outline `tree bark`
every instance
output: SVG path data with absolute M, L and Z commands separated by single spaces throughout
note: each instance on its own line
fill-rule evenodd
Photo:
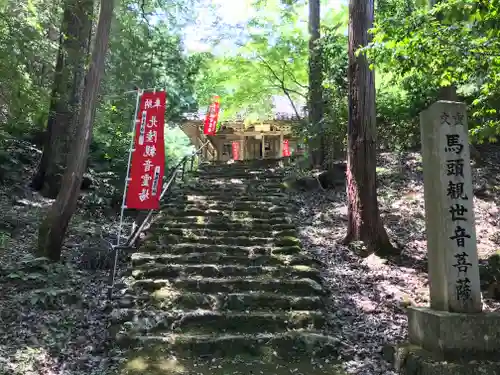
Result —
M 381 220 L 377 201 L 376 170 L 376 120 L 374 72 L 370 70 L 366 56 L 362 54 L 356 56 L 355 52 L 359 47 L 367 45 L 370 41 L 368 31 L 373 26 L 374 8 L 374 0 L 350 0 L 349 9 L 349 65 L 348 69 L 349 89 L 349 109 L 347 165 L 348 231 L 344 240 L 345 244 L 355 241 L 363 241 L 370 252 L 376 252 L 381 255 L 392 254 L 395 250 L 391 243 Z
M 322 72 L 322 64 L 320 47 L 318 43 L 320 39 L 320 0 L 309 0 L 309 19 L 308 23 L 309 29 L 309 73 L 308 112 L 309 122 L 315 128 L 320 129 L 320 150 L 319 154 L 320 164 L 323 165 L 327 156 L 328 146 L 323 121 L 324 110 L 323 101 L 323 90 L 322 85 L 323 81 Z
M 78 126 L 76 135 L 68 161 L 68 165 L 64 174 L 60 191 L 48 214 L 39 227 L 38 250 L 39 254 L 45 256 L 54 261 L 60 260 L 62 245 L 69 222 L 76 208 L 83 176 L 86 166 L 89 148 L 92 137 L 92 130 L 101 79 L 104 73 L 106 56 L 108 47 L 114 4 L 114 0 L 101 0 L 101 6 L 91 63 L 85 78 L 85 83 L 78 118 Z
M 32 187 L 46 197 L 55 198 L 59 192 L 62 176 L 67 163 L 68 154 L 76 133 L 77 118 L 83 90 L 85 71 L 85 65 L 89 51 L 89 36 L 91 32 L 94 0 L 66 0 L 62 23 L 59 47 L 48 118 L 43 151 L 41 159 L 32 181 Z

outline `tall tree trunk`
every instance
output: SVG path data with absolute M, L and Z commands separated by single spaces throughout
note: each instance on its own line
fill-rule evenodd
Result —
M 372 27 L 374 14 L 374 0 L 350 0 L 349 9 L 349 65 L 348 69 L 349 89 L 349 102 L 347 178 L 348 218 L 348 231 L 343 243 L 347 244 L 353 241 L 363 241 L 370 252 L 376 252 L 381 255 L 389 254 L 395 251 L 384 228 L 378 208 L 376 184 L 376 121 L 374 72 L 370 70 L 366 56 L 362 54 L 355 55 L 356 50 L 361 46 L 366 46 L 369 42 L 368 29 Z
M 94 0 L 66 0 L 61 29 L 59 48 L 53 85 L 46 132 L 44 142 L 43 154 L 32 182 L 32 188 L 40 191 L 46 197 L 55 198 L 59 192 L 62 176 L 67 163 L 68 154 L 76 133 L 76 123 L 83 89 L 85 72 L 85 65 L 89 52 L 89 36 L 91 32 Z
M 326 158 L 328 148 L 323 121 L 324 109 L 323 103 L 322 74 L 322 68 L 321 51 L 318 43 L 320 39 L 320 0 L 309 0 L 309 19 L 308 23 L 309 29 L 309 86 L 308 111 L 309 123 L 316 129 L 320 129 L 320 139 L 319 161 L 322 166 Z
M 85 84 L 78 119 L 78 128 L 70 154 L 68 165 L 64 174 L 60 191 L 48 214 L 40 226 L 38 242 L 38 253 L 56 261 L 60 259 L 62 245 L 69 222 L 76 208 L 83 176 L 86 166 L 89 148 L 92 137 L 92 131 L 101 79 L 104 73 L 106 56 L 107 52 L 114 5 L 114 0 L 101 0 L 100 12 L 91 63 L 85 78 Z

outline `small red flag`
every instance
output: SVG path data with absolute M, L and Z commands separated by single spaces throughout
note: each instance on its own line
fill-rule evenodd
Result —
M 233 141 L 232 144 L 232 154 L 233 160 L 239 160 L 240 143 L 237 141 Z
M 285 139 L 283 142 L 283 155 L 281 156 L 288 157 L 290 156 L 289 141 Z
M 206 116 L 204 126 L 204 134 L 207 135 L 213 135 L 216 133 L 216 129 L 218 120 L 220 103 L 219 102 L 219 96 L 214 96 L 212 104 L 209 107 Z

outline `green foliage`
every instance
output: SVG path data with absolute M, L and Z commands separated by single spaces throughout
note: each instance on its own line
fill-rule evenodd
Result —
M 131 91 L 135 86 L 146 89 L 158 88 L 167 90 L 167 120 L 169 124 L 177 123 L 182 113 L 196 106 L 193 94 L 195 76 L 202 59 L 198 56 L 185 56 L 182 52 L 180 29 L 171 24 L 164 17 L 155 23 L 146 23 L 142 17 L 142 9 L 131 10 L 130 4 L 122 3 L 122 7 L 118 12 L 113 28 L 106 76 L 103 83 L 103 93 L 95 125 L 93 150 L 96 160 L 109 160 L 112 168 L 124 168 L 128 155 L 127 151 L 130 143 L 130 129 L 137 95 Z M 174 161 L 186 146 L 187 138 L 183 137 L 177 132 L 172 136 L 171 131 L 166 131 L 167 163 Z
M 470 107 L 471 125 L 471 136 L 480 140 L 492 137 L 500 133 L 498 118 L 499 102 L 500 44 L 499 34 L 500 16 L 500 5 L 499 1 L 481 2 L 469 0 L 447 0 L 439 3 L 431 9 L 413 4 L 404 12 L 392 10 L 379 15 L 374 30 L 374 40 L 369 49 L 370 55 L 381 69 L 396 73 L 399 81 L 403 83 L 410 82 L 420 88 L 420 98 L 436 97 L 437 88 L 453 85 L 457 87 L 459 95 L 468 102 Z M 391 3 L 403 3 L 396 0 Z
M 195 78 L 202 59 L 199 55 L 187 56 L 183 51 L 181 36 L 183 25 L 192 19 L 193 0 L 156 0 L 138 1 L 126 0 L 119 3 L 113 24 L 105 77 L 102 83 L 91 148 L 90 165 L 125 172 L 130 140 L 130 129 L 135 103 L 134 87 L 166 89 L 168 98 L 167 119 L 169 125 L 175 129 L 166 132 L 167 162 L 176 161 L 185 151 L 188 141 L 175 127 L 183 112 L 197 106 L 193 95 Z M 6 0 L 0 3 L 0 75 L 2 83 L 0 90 L 0 127 L 8 134 L 16 136 L 34 136 L 45 129 L 54 73 L 55 61 L 59 44 L 59 30 L 62 17 L 62 1 L 35 0 L 23 1 Z M 168 11 L 172 9 L 176 10 L 175 18 Z
M 198 77 L 196 87 L 197 98 L 201 106 L 207 106 L 213 94 L 221 95 L 221 121 L 229 120 L 240 114 L 250 123 L 273 115 L 272 100 L 274 95 L 287 96 L 294 104 L 305 103 L 307 91 L 307 43 L 306 34 L 304 30 L 296 26 L 298 20 L 297 16 L 290 13 L 286 14 L 287 23 L 278 23 L 282 19 L 279 6 L 272 2 L 266 5 L 261 17 L 252 19 L 248 23 L 249 34 L 247 43 L 239 47 L 233 55 L 221 57 L 206 55 L 204 61 L 203 67 Z M 296 112 L 301 113 L 300 104 Z
M 56 31 L 59 26 L 61 14 L 58 2 L 52 2 L 41 0 L 33 0 L 24 5 L 21 1 L 5 0 L 0 3 L 0 75 L 2 83 L 0 87 L 0 123 L 3 129 L 12 134 L 21 135 L 25 134 L 27 130 L 32 130 L 44 126 L 51 86 L 53 72 L 58 45 L 58 36 Z

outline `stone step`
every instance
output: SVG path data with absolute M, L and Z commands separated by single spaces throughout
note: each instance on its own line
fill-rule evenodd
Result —
M 288 213 L 292 212 L 289 206 L 276 205 L 265 202 L 237 202 L 237 201 L 228 203 L 226 202 L 209 202 L 211 201 L 200 202 L 170 201 L 160 206 L 162 210 L 169 210 L 173 211 L 177 210 L 190 211 L 203 211 L 208 210 L 241 212 L 250 211 L 255 212 Z
M 262 233 L 265 231 L 278 231 L 295 230 L 295 225 L 289 222 L 283 223 L 284 222 L 264 221 L 260 220 L 232 222 L 230 221 L 215 221 L 205 222 L 200 220 L 183 218 L 183 220 L 175 222 L 173 221 L 168 221 L 167 218 L 159 218 L 154 225 L 159 227 L 163 227 L 171 229 L 187 229 L 225 231 L 243 231 L 247 233 Z
M 305 266 L 253 266 L 229 265 L 207 264 L 187 264 L 175 264 L 163 265 L 148 265 L 140 268 L 136 268 L 132 271 L 132 275 L 136 280 L 160 278 L 173 279 L 200 276 L 211 278 L 243 277 L 248 276 L 261 276 L 265 275 L 274 278 L 308 278 L 321 283 L 320 271 L 314 268 Z
M 293 255 L 301 253 L 302 251 L 301 247 L 297 246 L 267 247 L 227 245 L 190 243 L 178 243 L 180 244 L 167 245 L 163 246 L 159 245 L 149 245 L 143 249 L 149 253 L 154 254 L 158 253 L 162 254 L 166 253 L 174 255 L 191 254 L 199 254 L 215 252 L 230 256 L 242 256 L 251 257 L 261 255 Z
M 241 194 L 249 192 L 252 193 L 261 193 L 270 192 L 279 193 L 284 191 L 283 186 L 281 182 L 269 183 L 256 182 L 242 183 L 233 182 L 234 180 L 220 180 L 219 182 L 201 181 L 199 180 L 194 183 L 189 183 L 182 186 L 185 189 L 189 191 L 204 191 L 202 192 L 218 190 L 216 191 L 231 192 Z
M 200 216 L 220 218 L 226 219 L 227 218 L 231 219 L 252 218 L 270 219 L 283 218 L 284 212 L 275 212 L 265 211 L 260 209 L 246 210 L 248 211 L 239 210 L 239 211 L 230 209 L 226 210 L 205 209 L 199 209 L 193 208 L 189 209 L 169 208 L 164 208 L 162 211 L 165 215 L 170 216 L 178 217 L 191 216 Z
M 197 216 L 179 216 L 177 217 L 163 213 L 162 217 L 158 219 L 158 222 L 171 226 L 176 223 L 187 224 L 201 224 L 206 225 L 207 228 L 216 229 L 230 228 L 231 224 L 236 224 L 250 229 L 255 228 L 255 230 L 260 227 L 270 227 L 272 228 L 282 226 L 286 224 L 291 224 L 291 218 L 283 216 L 283 215 L 270 218 L 233 218 L 217 216 L 205 216 L 201 215 Z
M 206 357 L 211 358 L 234 357 L 243 354 L 250 356 L 267 358 L 271 355 L 284 359 L 295 360 L 300 357 L 327 357 L 338 352 L 339 345 L 338 340 L 314 331 L 292 331 L 278 334 L 264 333 L 250 335 L 238 334 L 231 334 L 219 335 L 215 334 L 203 335 L 194 335 L 176 334 L 152 336 L 132 336 L 126 335 L 118 337 L 118 343 L 123 347 L 133 348 L 139 346 L 152 355 L 156 352 L 160 353 L 173 352 L 179 357 Z
M 113 324 L 122 324 L 128 322 L 133 322 L 133 326 L 124 328 L 129 333 L 150 334 L 166 332 L 188 333 L 200 335 L 214 332 L 223 333 L 235 333 L 278 332 L 302 329 L 321 329 L 325 323 L 325 316 L 320 311 L 243 312 L 225 312 L 199 309 L 191 311 L 176 310 L 172 311 L 133 309 L 116 309 L 112 311 L 111 320 Z
M 162 246 L 164 245 L 185 244 L 220 245 L 251 246 L 261 246 L 261 247 L 274 244 L 275 240 L 273 237 L 256 237 L 236 236 L 231 232 L 228 231 L 220 233 L 223 235 L 217 236 L 195 236 L 190 234 L 183 236 L 159 233 L 150 237 L 155 244 L 150 245 L 153 246 L 158 245 Z M 147 245 L 144 249 L 148 249 Z M 296 244 L 291 242 L 292 245 Z
M 147 306 L 152 305 L 159 308 L 172 310 L 170 309 L 192 310 L 197 309 L 227 311 L 278 311 L 283 310 L 287 311 L 294 310 L 321 310 L 324 306 L 323 298 L 318 296 L 293 296 L 262 292 L 242 293 L 222 293 L 218 294 L 188 293 L 163 293 L 159 292 L 138 297 L 127 295 L 121 297 L 117 302 L 117 306 L 121 308 L 129 308 L 133 306 L 136 301 L 139 305 L 143 304 Z
M 289 195 L 285 194 L 265 194 L 264 196 L 243 194 L 238 196 L 237 198 L 225 194 L 213 195 L 208 196 L 204 194 L 191 194 L 181 189 L 176 191 L 167 197 L 167 201 L 174 202 L 203 202 L 214 203 L 219 202 L 224 203 L 229 202 L 233 202 L 241 204 L 247 203 L 260 204 L 272 204 L 283 205 L 289 199 Z
M 225 293 L 236 292 L 241 293 L 254 291 L 280 293 L 299 296 L 320 296 L 325 295 L 325 291 L 321 285 L 316 281 L 307 278 L 289 279 L 281 279 L 264 276 L 262 277 L 242 277 L 220 278 L 204 278 L 200 277 L 196 278 L 160 279 L 146 279 L 133 281 L 131 285 L 133 289 L 137 289 L 152 292 L 166 288 L 166 290 L 176 290 L 180 292 L 221 293 Z
M 300 265 L 312 267 L 321 267 L 322 265 L 319 261 L 313 258 L 308 254 L 304 252 L 293 255 L 285 255 L 269 254 L 252 257 L 244 256 L 231 256 L 216 252 L 204 252 L 206 253 L 188 254 L 181 255 L 163 254 L 135 253 L 131 255 L 131 261 L 132 267 L 137 267 L 148 264 L 205 264 L 215 263 L 220 266 L 225 265 L 240 265 L 249 267 L 254 266 L 271 266 L 290 265 L 288 266 Z
M 286 178 L 287 174 L 280 172 L 275 172 L 255 173 L 243 171 L 237 171 L 235 172 L 205 172 L 193 173 L 192 176 L 195 177 L 202 183 L 206 181 L 225 180 L 229 181 L 232 180 L 238 180 L 244 183 L 257 183 L 261 182 L 268 183 L 275 183 L 282 180 Z
M 252 235 L 252 233 L 247 230 L 232 230 L 230 231 L 226 230 L 208 229 L 204 227 L 172 227 L 155 223 L 150 229 L 152 233 L 151 238 L 155 238 L 159 230 L 166 235 L 186 236 L 207 237 L 242 237 Z M 284 230 L 260 230 L 255 233 L 262 237 L 266 238 L 285 237 L 296 237 L 297 233 L 295 229 L 286 229 Z
M 187 185 L 183 186 L 182 187 L 184 194 L 195 194 L 200 195 L 202 194 L 208 197 L 215 196 L 225 195 L 233 197 L 239 200 L 239 195 L 244 196 L 251 195 L 259 197 L 261 196 L 263 197 L 268 194 L 272 197 L 284 192 L 284 188 L 266 188 L 259 185 L 253 186 L 246 185 L 237 189 L 234 185 L 227 187 L 206 186 L 200 185 L 191 186 Z
M 170 246 L 178 244 L 182 244 L 186 245 L 190 244 L 205 245 L 222 245 L 245 246 L 252 246 L 261 247 L 274 246 L 279 247 L 298 246 L 300 250 L 300 242 L 297 238 L 289 236 L 281 237 L 254 237 L 236 236 L 231 232 L 223 232 L 223 236 L 200 236 L 188 235 L 184 236 L 164 234 L 160 233 L 154 234 L 150 237 L 152 243 L 145 245 L 144 249 L 147 250 L 156 247 Z
M 198 169 L 197 173 L 240 173 L 244 172 L 254 174 L 279 173 L 286 173 L 286 170 L 280 167 L 276 164 L 273 165 L 261 166 L 237 165 L 227 166 L 203 166 Z

